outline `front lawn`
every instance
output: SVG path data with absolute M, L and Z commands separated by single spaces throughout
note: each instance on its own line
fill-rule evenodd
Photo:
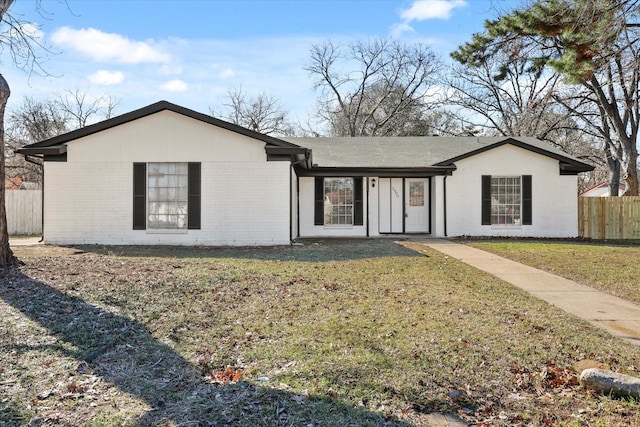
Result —
M 426 426 L 428 412 L 451 412 L 479 425 L 640 425 L 640 408 L 636 403 L 595 395 L 580 389 L 571 366 L 585 357 L 609 364 L 614 370 L 636 375 L 640 362 L 637 349 L 493 277 L 415 243 L 397 244 L 389 240 L 307 241 L 303 247 L 217 249 L 96 247 L 71 248 L 37 247 L 16 248 L 17 255 L 27 264 L 18 272 L 3 275 L 0 298 L 0 425 L 118 426 L 122 425 L 337 426 Z

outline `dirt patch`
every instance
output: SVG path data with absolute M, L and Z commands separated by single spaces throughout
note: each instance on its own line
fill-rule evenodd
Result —
M 413 251 L 395 243 L 394 239 L 305 239 L 297 241 L 294 245 L 284 245 L 257 247 L 214 247 L 192 246 L 113 246 L 91 245 L 65 246 L 41 245 L 13 247 L 14 252 L 20 257 L 65 256 L 86 253 L 120 257 L 150 258 L 170 258 L 213 259 L 236 258 L 268 260 L 316 262 L 367 259 L 394 256 L 420 256 Z

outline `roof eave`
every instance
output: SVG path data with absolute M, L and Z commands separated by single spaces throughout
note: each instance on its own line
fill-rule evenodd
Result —
M 447 166 L 406 167 L 324 167 L 314 166 L 310 168 L 298 167 L 296 172 L 300 176 L 319 176 L 330 177 L 353 176 L 397 177 L 419 177 L 442 176 L 451 175 L 456 168 L 455 164 Z
M 311 156 L 311 150 L 303 147 L 294 146 L 292 147 L 280 147 L 266 145 L 265 150 L 267 154 L 267 161 L 289 161 L 294 164 L 306 163 L 305 165 L 310 162 Z
M 579 173 L 592 171 L 596 168 L 590 165 L 584 164 L 572 164 L 560 162 L 560 175 L 575 175 Z
M 67 145 L 55 145 L 57 146 L 43 147 L 32 147 L 28 146 L 16 150 L 17 153 L 27 156 L 36 156 L 40 155 L 45 156 L 52 156 L 61 155 L 67 152 Z

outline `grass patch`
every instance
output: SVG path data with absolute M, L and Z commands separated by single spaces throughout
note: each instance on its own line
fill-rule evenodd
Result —
M 398 245 L 388 240 L 355 241 L 309 242 L 303 247 L 238 249 L 176 248 L 75 248 L 25 247 L 15 251 L 27 265 L 3 279 L 6 284 L 0 291 L 0 395 L 8 397 L 0 408 L 0 424 L 19 417 L 18 426 L 33 420 L 61 425 L 141 425 L 350 425 L 393 426 L 427 425 L 430 411 L 454 412 L 470 423 L 493 425 L 632 425 L 640 423 L 638 405 L 588 393 L 576 386 L 572 363 L 585 357 L 598 360 L 631 375 L 640 364 L 637 349 L 526 294 L 513 286 L 418 244 Z
M 558 275 L 622 298 L 640 305 L 640 288 L 637 281 L 640 276 L 640 245 L 607 244 L 603 243 L 549 241 L 482 240 L 464 242 L 470 245 L 505 257 Z

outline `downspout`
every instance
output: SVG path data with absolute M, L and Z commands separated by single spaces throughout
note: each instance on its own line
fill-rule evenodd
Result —
M 428 201 L 428 210 L 429 214 L 428 229 L 428 234 L 432 236 L 432 228 L 434 219 L 433 210 L 433 191 L 432 184 L 433 186 L 432 176 L 429 176 L 428 179 L 429 196 Z
M 31 160 L 28 155 L 23 156 L 27 162 L 31 163 L 40 167 L 41 171 L 41 184 L 42 182 L 41 189 L 41 232 L 42 236 L 38 243 L 44 242 L 44 192 L 45 188 L 44 169 L 44 159 L 42 159 L 42 163 Z
M 298 238 L 300 235 L 300 195 L 299 186 L 300 184 L 299 177 L 296 173 L 296 225 L 298 233 Z
M 289 209 L 290 241 L 293 245 L 294 242 L 293 231 L 293 220 L 292 215 L 293 209 L 292 196 L 292 179 L 295 165 L 303 163 L 307 161 L 306 155 L 305 158 L 294 162 L 291 162 L 290 166 L 289 181 Z M 296 173 L 296 218 L 298 230 L 299 235 L 299 178 Z
M 446 181 L 447 175 L 445 175 L 443 179 L 443 206 L 444 232 L 444 236 L 447 237 L 448 236 L 447 231 L 447 200 L 446 193 L 447 195 L 446 188 Z

